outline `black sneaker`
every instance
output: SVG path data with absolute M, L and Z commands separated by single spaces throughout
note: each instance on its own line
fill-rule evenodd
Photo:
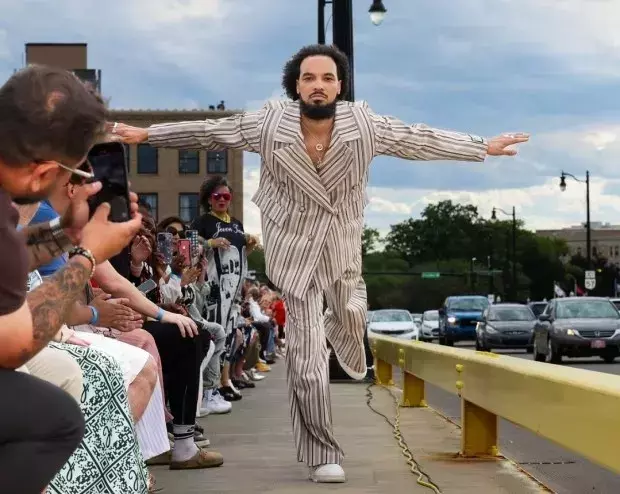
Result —
M 239 393 L 235 393 L 233 389 L 228 386 L 226 386 L 219 389 L 219 393 L 225 400 L 230 402 L 242 400 L 242 395 Z

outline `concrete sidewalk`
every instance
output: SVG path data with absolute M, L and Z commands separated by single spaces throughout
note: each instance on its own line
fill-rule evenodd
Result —
M 430 493 L 434 492 L 418 484 L 393 436 L 392 427 L 380 416 L 372 412 L 366 403 L 367 384 L 332 384 L 332 397 L 335 432 L 347 455 L 343 465 L 348 477 L 347 484 L 319 485 L 307 480 L 308 468 L 297 462 L 288 412 L 287 394 L 283 361 L 279 360 L 254 390 L 245 390 L 243 399 L 233 404 L 233 411 L 230 415 L 212 416 L 200 420 L 211 442 L 211 448 L 221 452 L 225 459 L 224 465 L 216 469 L 192 471 L 170 471 L 165 467 L 151 467 L 159 487 L 165 488 L 162 494 L 233 493 L 245 494 L 258 493 L 282 494 L 332 492 L 347 494 L 374 493 L 379 494 Z M 402 408 L 400 421 L 403 435 L 417 461 L 444 494 L 522 494 L 546 492 L 507 460 L 460 460 L 455 457 L 460 445 L 460 430 L 430 409 Z M 394 400 L 386 389 L 373 386 L 371 405 L 393 422 L 395 414 Z

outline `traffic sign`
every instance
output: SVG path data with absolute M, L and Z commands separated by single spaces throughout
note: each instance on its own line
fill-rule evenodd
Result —
M 422 272 L 422 278 L 425 279 L 435 279 L 440 278 L 440 273 L 438 272 Z
M 592 290 L 595 288 L 596 284 L 596 280 L 594 279 L 586 279 L 585 282 L 585 288 L 588 290 Z
M 591 279 L 595 280 L 596 278 L 596 272 L 593 270 L 588 270 L 590 271 L 585 271 L 585 278 L 586 280 Z

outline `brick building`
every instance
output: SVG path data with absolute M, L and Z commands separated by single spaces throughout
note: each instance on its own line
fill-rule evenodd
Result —
M 178 216 L 189 222 L 199 213 L 198 196 L 200 185 L 206 177 L 215 174 L 226 175 L 234 191 L 231 213 L 243 222 L 243 153 L 239 151 L 209 152 L 200 150 L 155 149 L 145 144 L 130 147 L 129 160 L 129 172 L 132 188 L 144 201 L 150 204 L 157 219 L 160 220 L 168 216 Z M 101 85 L 102 77 L 101 70 L 88 68 L 87 51 L 87 43 L 29 43 L 25 45 L 26 64 L 43 64 L 56 66 L 72 71 L 79 77 L 90 82 L 106 97 Z M 112 120 L 143 127 L 157 123 L 227 117 L 237 112 L 219 109 L 198 110 L 162 109 L 113 109 L 111 113 Z M 217 107 L 224 106 L 222 101 Z
M 592 255 L 595 256 L 598 254 L 606 258 L 611 262 L 620 266 L 620 226 L 597 222 L 591 222 L 591 235 Z M 559 238 L 565 240 L 569 248 L 571 255 L 580 254 L 585 257 L 587 253 L 586 248 L 586 229 L 584 225 L 579 225 L 566 228 L 554 230 L 539 230 L 535 233 L 541 236 Z

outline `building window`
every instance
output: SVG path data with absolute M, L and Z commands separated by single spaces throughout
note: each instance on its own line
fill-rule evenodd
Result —
M 207 174 L 227 174 L 227 151 L 207 151 Z
M 179 150 L 179 174 L 199 174 L 199 150 Z
M 199 193 L 179 193 L 179 216 L 183 221 L 187 223 L 192 223 L 193 219 L 197 217 L 199 213 Z
M 138 193 L 138 197 L 140 202 L 146 204 L 153 218 L 157 223 L 158 219 L 158 193 Z
M 156 148 L 154 148 L 147 144 L 139 144 L 137 147 L 137 174 L 158 174 L 158 152 Z
M 619 247 L 620 246 L 615 246 L 615 257 L 619 257 L 620 256 Z

